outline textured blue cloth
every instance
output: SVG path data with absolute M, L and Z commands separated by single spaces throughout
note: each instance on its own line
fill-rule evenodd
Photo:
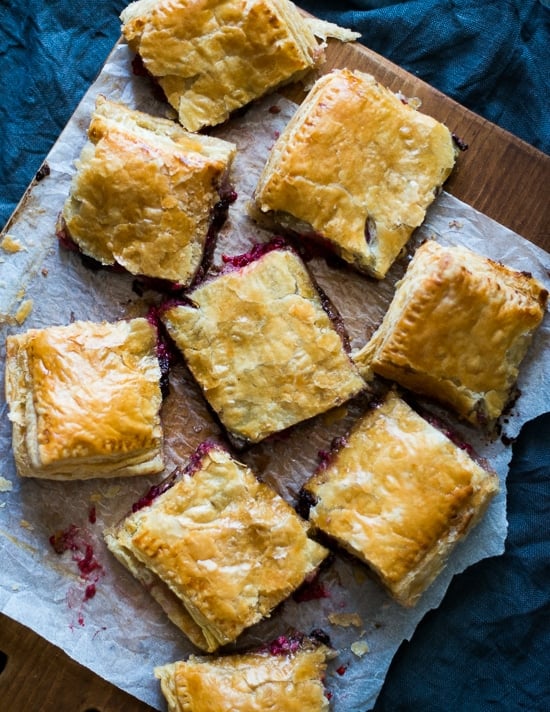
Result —
M 550 708 L 550 523 L 550 415 L 544 415 L 525 427 L 516 443 L 508 485 L 509 535 L 505 555 L 481 562 L 454 579 L 441 607 L 427 615 L 410 642 L 403 644 L 394 660 L 375 708 L 376 712 L 517 712 L 548 712 Z M 550 154 L 550 11 L 541 0 L 415 0 L 395 2 L 380 0 L 303 0 L 300 4 L 314 14 L 362 32 L 362 43 L 422 78 L 472 110 Z M 0 224 L 4 224 L 120 34 L 118 16 L 126 3 L 112 0 L 34 0 L 0 1 Z

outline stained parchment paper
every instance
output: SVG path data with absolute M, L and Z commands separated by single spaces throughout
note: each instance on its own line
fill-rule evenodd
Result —
M 111 682 L 159 709 L 166 708 L 152 668 L 187 656 L 193 649 L 181 632 L 171 624 L 143 587 L 110 555 L 103 542 L 102 531 L 125 515 L 132 505 L 160 477 L 66 482 L 22 480 L 15 473 L 7 408 L 3 399 L 0 403 L 0 609 L 65 650 L 70 656 Z M 262 643 L 295 627 L 307 633 L 318 627 L 326 631 L 339 655 L 330 664 L 327 680 L 334 712 L 363 712 L 374 704 L 390 663 L 402 640 L 409 639 L 425 613 L 440 603 L 453 576 L 479 560 L 502 553 L 506 536 L 506 477 L 511 454 L 510 443 L 525 422 L 548 410 L 550 387 L 550 323 L 547 315 L 520 370 L 520 396 L 501 422 L 501 435 L 489 437 L 436 409 L 436 414 L 443 418 L 490 463 L 500 476 L 501 490 L 480 525 L 455 550 L 446 569 L 413 610 L 393 603 L 361 565 L 340 553 L 322 575 L 315 595 L 308 600 L 288 599 L 269 618 L 241 635 L 236 650 Z M 4 364 L 6 335 L 27 329 L 67 323 L 74 319 L 111 320 L 144 314 L 160 297 L 152 291 L 137 294 L 130 276 L 86 269 L 77 255 L 59 248 L 54 225 L 68 192 L 75 161 L 85 141 L 88 122 L 98 92 L 150 113 L 166 115 L 167 107 L 154 99 L 150 81 L 132 75 L 130 51 L 122 41 L 116 47 L 47 158 L 48 175 L 33 185 L 0 237 L 0 347 Z M 247 217 L 247 207 L 268 151 L 296 107 L 280 95 L 272 95 L 213 133 L 236 143 L 239 149 L 232 177 L 239 196 L 220 235 L 215 257 L 244 252 L 255 242 L 271 238 Z M 549 288 L 550 255 L 445 192 L 438 197 L 409 248 L 429 237 L 446 244 L 463 244 L 517 269 L 528 270 Z M 294 505 L 298 491 L 317 463 L 318 454 L 351 425 L 361 405 L 342 408 L 294 428 L 286 437 L 255 446 L 238 456 Z M 385 280 L 380 283 L 315 257 L 307 265 L 342 315 L 354 349 L 362 346 L 380 322 L 407 260 L 398 260 Z M 222 437 L 199 391 L 183 365 L 177 365 L 171 375 L 171 389 L 162 411 L 166 437 L 167 473 L 185 462 L 192 449 L 208 436 Z M 57 554 L 48 540 L 57 533 L 58 541 L 71 541 L 74 549 Z

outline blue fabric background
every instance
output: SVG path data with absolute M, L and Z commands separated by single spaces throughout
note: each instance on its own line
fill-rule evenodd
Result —
M 410 642 L 403 644 L 394 660 L 375 708 L 376 712 L 455 712 L 514 711 L 543 712 L 550 710 L 550 414 L 526 425 L 514 447 L 514 457 L 508 481 L 509 534 L 505 555 L 481 562 L 454 579 L 441 607 L 426 616 Z M 362 43 L 432 84 L 462 104 L 542 150 L 550 154 L 550 11 L 545 0 L 369 0 L 301 0 L 300 5 L 317 15 L 362 32 Z M 0 1 L 0 222 L 3 226 L 119 35 L 118 15 L 126 3 L 112 0 L 20 0 L 13 2 Z

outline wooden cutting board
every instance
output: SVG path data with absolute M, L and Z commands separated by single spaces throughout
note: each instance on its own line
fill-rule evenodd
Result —
M 456 169 L 445 186 L 446 191 L 546 250 L 550 252 L 550 157 L 473 113 L 412 75 L 361 45 L 329 42 L 325 71 L 335 67 L 357 68 L 373 74 L 379 82 L 409 97 L 417 97 L 422 101 L 421 110 L 444 122 L 468 147 L 459 157 Z M 3 712 L 141 712 L 153 709 L 113 686 L 69 658 L 59 649 L 43 640 L 29 629 L 0 614 L 0 699 Z

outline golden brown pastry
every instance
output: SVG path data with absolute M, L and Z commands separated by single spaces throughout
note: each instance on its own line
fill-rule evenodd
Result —
M 273 434 L 343 403 L 363 389 L 365 385 L 345 349 L 341 337 L 324 308 L 317 289 L 298 255 L 289 249 L 272 249 L 242 267 L 205 282 L 188 293 L 189 302 L 168 308 L 161 317 L 207 399 L 236 444 L 255 443 Z
M 234 459 L 221 446 L 208 442 L 202 444 L 192 457 L 188 468 L 174 484 L 157 497 L 138 507 L 118 526 L 106 532 L 105 537 L 109 549 L 147 588 L 172 620 L 198 648 L 210 652 L 236 639 L 243 630 L 267 616 L 317 568 L 329 552 L 308 537 L 308 526 L 282 498 L 266 485 L 258 481 L 250 469 Z
M 418 249 L 403 278 L 398 284 L 393 299 L 381 325 L 364 348 L 354 355 L 354 359 L 367 380 L 374 373 L 394 381 L 411 390 L 438 400 L 452 407 L 460 416 L 476 425 L 490 425 L 498 418 L 510 399 L 520 366 L 535 332 L 544 316 L 548 294 L 542 285 L 528 273 L 516 271 L 460 246 L 444 247 L 432 240 L 426 242 Z
M 258 182 L 255 194 L 254 216 L 260 221 L 278 225 L 297 234 L 319 239 L 357 269 L 377 278 L 383 278 L 413 232 L 423 221 L 427 209 L 454 166 L 456 152 L 451 133 L 443 124 L 413 108 L 367 74 L 346 69 L 337 69 L 321 77 L 315 84 L 275 144 Z
M 161 401 L 160 369 L 156 353 L 157 330 L 143 317 L 114 323 L 75 322 L 69 325 L 30 330 L 22 334 L 8 336 L 6 362 L 6 398 L 13 427 L 13 448 L 18 475 L 48 479 L 68 480 L 159 473 L 163 468 L 163 437 L 160 416 Z
M 281 85 L 300 79 L 324 60 L 324 53 L 308 24 L 295 5 L 287 0 L 137 0 L 121 13 L 122 31 L 129 45 L 141 58 L 146 69 L 157 79 L 169 102 L 178 112 L 180 124 L 191 131 L 222 123 L 231 113 Z
M 224 140 L 188 133 L 174 122 L 131 109 L 99 96 L 88 131 L 89 139 L 81 153 L 69 195 L 62 212 L 65 231 L 83 253 L 105 265 L 119 264 L 133 274 L 165 279 L 186 286 L 191 282 L 201 264 L 207 240 L 216 237 L 209 233 L 218 204 L 226 199 L 222 192 L 227 191 L 229 171 L 236 151 L 235 145 Z
M 469 454 L 414 411 L 395 392 L 390 391 L 382 403 L 368 411 L 357 423 L 349 436 L 304 487 L 314 501 L 308 514 L 311 522 L 368 565 L 393 597 L 403 605 L 412 606 L 442 570 L 454 546 L 478 523 L 498 488 L 498 478 L 478 465 Z
M 327 659 L 331 651 L 323 645 L 317 645 L 306 640 L 287 652 L 271 652 L 267 646 L 265 650 L 232 655 L 205 657 L 191 655 L 186 661 L 179 661 L 155 668 L 155 676 L 160 680 L 162 692 L 168 704 L 169 712 L 263 712 L 329 712 L 329 703 L 325 693 L 323 682 Z

